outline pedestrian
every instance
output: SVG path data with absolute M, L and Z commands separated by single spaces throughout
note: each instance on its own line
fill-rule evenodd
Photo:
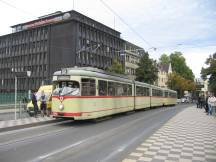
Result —
M 208 112 L 208 115 L 212 115 L 212 114 L 214 107 L 215 101 L 215 97 L 213 96 L 211 96 L 209 100 L 209 104 L 210 104 Z
M 204 104 L 205 100 L 204 96 L 203 94 L 200 98 L 200 107 L 201 109 L 206 105 Z
M 208 113 L 209 106 L 208 105 L 208 101 L 210 96 L 207 96 L 206 99 L 205 106 L 206 104 L 205 108 L 205 112 Z
M 208 103 L 208 110 L 207 115 L 211 115 L 212 111 L 212 98 L 213 97 L 209 96 Z
M 37 98 L 36 97 L 36 93 L 33 89 L 32 93 L 31 98 L 34 109 L 34 116 L 37 117 L 38 109 Z
M 214 96 L 212 96 L 212 101 L 211 99 L 212 103 L 212 109 L 210 113 L 215 116 L 216 104 L 216 97 Z
M 197 103 L 197 108 L 200 108 L 200 100 L 201 100 L 200 96 L 198 96 Z
M 41 110 L 41 115 L 43 118 L 45 114 L 46 116 L 46 96 L 44 92 L 45 91 L 41 91 L 41 95 L 40 99 L 41 103 L 41 108 L 40 106 Z

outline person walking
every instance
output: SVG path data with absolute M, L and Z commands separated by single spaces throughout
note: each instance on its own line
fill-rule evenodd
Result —
M 41 110 L 41 115 L 43 118 L 45 114 L 46 116 L 46 96 L 44 92 L 45 91 L 41 91 L 41 99 L 40 97 L 41 103 L 41 108 L 40 106 Z
M 37 102 L 36 93 L 35 91 L 31 91 L 33 92 L 31 96 L 32 103 L 34 108 L 34 117 L 37 117 L 38 110 L 38 106 Z

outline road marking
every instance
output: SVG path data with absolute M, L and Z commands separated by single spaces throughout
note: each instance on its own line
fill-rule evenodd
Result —
M 102 160 L 100 161 L 107 162 L 112 161 L 111 159 L 118 154 L 122 152 L 131 145 L 141 138 L 145 135 L 146 131 L 150 130 L 156 127 L 157 126 L 156 122 L 153 126 L 152 124 L 151 127 L 149 127 L 142 132 L 142 133 L 135 137 L 131 140 L 125 144 L 119 147 L 118 148 L 116 152 L 116 150 L 112 150 L 114 151 L 112 152 Z
M 70 149 L 83 143 L 87 141 L 88 139 L 84 140 L 83 140 L 75 143 L 63 148 L 57 150 L 45 155 L 39 156 L 38 160 L 40 161 L 47 158 L 51 156 L 59 153 L 64 151 L 68 149 Z
M 118 133 L 119 129 L 124 129 L 124 128 L 134 124 L 135 123 L 146 118 L 149 118 L 163 111 L 168 111 L 168 109 L 162 109 L 159 111 L 157 111 L 153 113 L 149 116 L 145 116 L 141 118 L 134 120 L 128 123 L 124 124 L 120 126 L 107 131 L 101 133 L 97 135 L 93 136 L 90 137 L 77 142 L 67 146 L 61 148 L 53 151 L 49 153 L 42 155 L 36 158 L 29 161 L 30 162 L 38 162 L 44 160 L 49 157 L 55 155 L 64 151 L 75 147 L 85 143 L 89 143 L 93 141 L 97 140 L 97 143 L 100 140 L 104 139 L 104 136 L 108 136 L 114 134 L 115 134 L 116 130 Z M 130 145 L 144 134 L 144 131 L 143 133 L 135 138 L 131 141 L 125 145 L 122 146 L 118 148 L 118 153 L 123 151 Z M 116 154 L 113 151 L 109 156 L 105 158 L 105 160 L 107 159 L 108 160 Z M 154 127 L 154 125 L 152 125 L 149 129 L 152 127 Z

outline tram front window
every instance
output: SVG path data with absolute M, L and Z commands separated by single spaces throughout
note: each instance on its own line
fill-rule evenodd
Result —
M 73 96 L 79 96 L 80 94 L 80 90 L 79 83 L 76 81 L 63 81 L 55 83 L 55 87 L 56 87 L 53 92 L 54 97 L 55 95 L 58 96 L 66 96 L 64 95 Z

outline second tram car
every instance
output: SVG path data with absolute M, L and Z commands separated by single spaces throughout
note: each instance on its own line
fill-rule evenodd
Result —
M 65 68 L 60 71 L 55 72 L 53 78 L 54 89 L 52 99 L 52 111 L 54 117 L 67 118 L 72 118 L 76 120 L 94 119 L 119 113 L 150 107 L 162 106 L 167 105 L 175 105 L 177 97 L 176 91 L 165 89 L 155 86 L 148 84 L 135 81 L 129 79 L 125 76 L 109 73 L 105 71 L 99 69 L 88 67 L 84 67 L 82 68 Z

